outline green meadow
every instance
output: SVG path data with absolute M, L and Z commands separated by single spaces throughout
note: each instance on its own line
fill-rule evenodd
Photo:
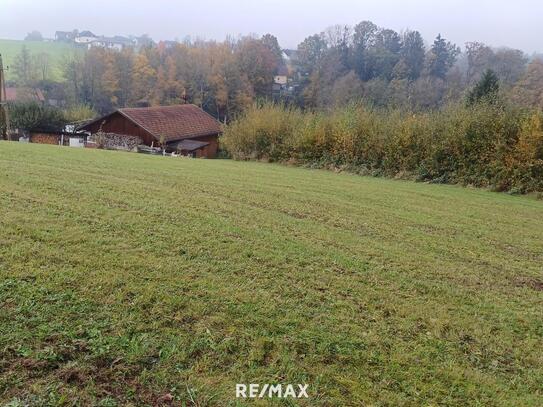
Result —
M 467 188 L 365 177 L 263 163 L 188 159 L 0 141 L 0 403 L 12 406 L 34 405 L 129 406 L 151 405 L 208 406 L 282 405 L 289 406 L 463 406 L 542 406 L 543 398 L 543 201 Z M 236 400 L 235 383 L 308 383 L 309 399 Z
M 45 53 L 49 55 L 50 62 L 50 72 L 53 80 L 62 80 L 62 64 L 65 59 L 74 53 L 82 53 L 81 49 L 77 48 L 73 45 L 65 43 L 41 41 L 32 41 L 12 40 L 0 39 L 0 53 L 3 58 L 4 68 L 8 67 L 12 65 L 24 46 L 34 55 Z M 8 69 L 5 73 L 7 80 L 15 79 L 13 71 Z

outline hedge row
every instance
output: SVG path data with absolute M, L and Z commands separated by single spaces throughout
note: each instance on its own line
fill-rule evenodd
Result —
M 234 159 L 245 160 L 252 159 L 294 163 L 319 167 L 335 167 L 362 174 L 409 178 L 425 181 L 471 185 L 516 193 L 543 192 L 543 113 L 538 111 L 524 111 L 502 105 L 482 104 L 469 107 L 461 105 L 448 106 L 438 111 L 415 114 L 403 111 L 379 110 L 357 105 L 328 112 L 305 112 L 292 108 L 272 104 L 251 108 L 225 129 L 224 146 Z

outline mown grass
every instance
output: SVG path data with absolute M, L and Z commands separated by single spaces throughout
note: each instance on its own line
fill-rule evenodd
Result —
M 62 66 L 65 59 L 76 53 L 80 53 L 84 51 L 71 44 L 57 42 L 41 41 L 28 41 L 0 39 L 0 53 L 3 58 L 4 68 L 12 66 L 17 56 L 25 45 L 32 55 L 36 55 L 44 53 L 49 55 L 50 73 L 52 80 L 61 80 L 63 75 Z M 9 69 L 5 71 L 6 80 L 15 80 L 15 75 L 13 69 Z
M 250 405 L 234 398 L 235 383 L 309 383 L 310 400 L 271 401 L 277 405 L 482 405 L 535 406 L 543 404 L 543 314 L 543 201 L 472 189 L 372 178 L 267 164 L 216 160 L 187 160 L 114 152 L 0 142 L 0 401 L 17 405 L 156 405 L 172 396 L 178 405 Z M 269 405 L 267 399 L 253 404 Z

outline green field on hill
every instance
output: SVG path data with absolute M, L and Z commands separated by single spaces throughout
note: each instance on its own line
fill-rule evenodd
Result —
M 271 401 L 273 405 L 307 406 L 418 405 L 542 406 L 543 402 L 543 202 L 534 199 L 463 188 L 364 177 L 262 163 L 187 159 L 0 141 L 0 405 L 157 405 L 173 401 L 173 405 L 221 406 L 270 405 L 269 400 L 235 400 L 235 383 L 308 383 L 309 399 Z
M 0 53 L 3 58 L 4 66 L 7 67 L 12 65 L 16 57 L 21 51 L 24 45 L 34 55 L 42 53 L 46 53 L 50 56 L 51 72 L 52 79 L 57 80 L 62 80 L 62 63 L 64 59 L 74 53 L 79 53 L 83 51 L 70 44 L 57 42 L 45 41 L 32 41 L 12 40 L 0 39 Z M 10 80 L 14 79 L 14 74 L 13 69 L 6 71 L 6 79 Z

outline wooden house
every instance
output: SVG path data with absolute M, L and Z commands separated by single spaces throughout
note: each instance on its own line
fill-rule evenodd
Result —
M 174 151 L 195 157 L 212 158 L 216 157 L 218 146 L 218 137 L 221 132 L 220 124 L 216 119 L 195 105 L 188 104 L 172 106 L 135 108 L 123 108 L 80 127 L 79 130 L 88 132 L 92 135 L 100 132 L 116 134 L 120 136 L 132 136 L 139 137 L 146 146 L 161 146 L 168 151 Z

